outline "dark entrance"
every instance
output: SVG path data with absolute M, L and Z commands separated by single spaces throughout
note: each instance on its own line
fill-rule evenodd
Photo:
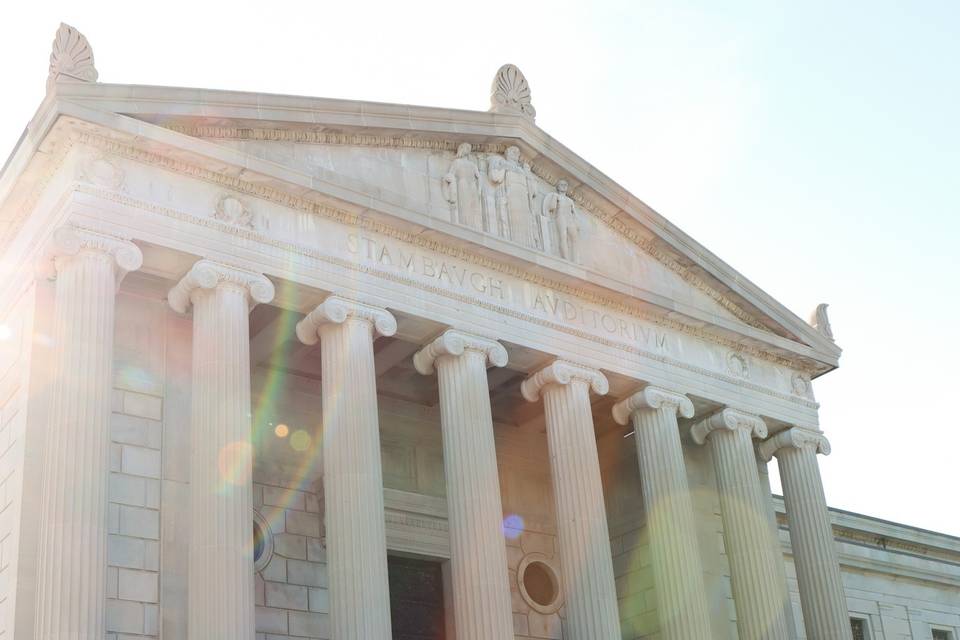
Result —
M 445 640 L 445 632 L 442 571 L 440 563 L 395 556 L 388 556 L 388 562 L 393 640 Z

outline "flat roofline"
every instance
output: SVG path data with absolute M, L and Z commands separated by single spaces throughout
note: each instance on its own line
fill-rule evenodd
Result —
M 833 507 L 827 507 L 830 512 L 847 515 L 874 522 L 893 526 L 935 536 L 948 539 L 960 544 L 960 537 L 950 534 L 890 520 L 885 519 L 861 513 Z M 779 500 L 782 505 L 784 501 L 783 496 L 778 494 L 772 494 L 774 498 Z

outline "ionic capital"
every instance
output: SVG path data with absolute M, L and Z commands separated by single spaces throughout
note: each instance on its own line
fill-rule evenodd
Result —
M 809 448 L 818 454 L 829 455 L 831 451 L 830 443 L 823 434 L 797 427 L 792 427 L 778 433 L 761 443 L 758 447 L 759 453 L 764 462 L 769 462 L 771 458 L 785 448 L 791 448 L 800 449 Z
M 727 408 L 695 424 L 691 430 L 691 436 L 697 444 L 704 444 L 707 438 L 712 432 L 722 429 L 733 431 L 740 429 L 748 430 L 751 437 L 764 438 L 768 432 L 766 425 L 759 416 Z
M 544 387 L 551 385 L 568 385 L 576 379 L 587 383 L 593 391 L 599 395 L 605 395 L 609 389 L 609 384 L 606 378 L 600 371 L 567 361 L 558 359 L 530 376 L 521 385 L 521 393 L 528 402 L 535 402 L 539 399 Z
M 247 296 L 251 308 L 257 304 L 270 302 L 274 298 L 275 288 L 271 281 L 262 274 L 215 262 L 204 258 L 195 263 L 185 276 L 169 291 L 167 298 L 171 308 L 180 313 L 185 313 L 192 302 L 192 295 L 199 290 L 212 290 L 220 286 L 234 286 L 243 289 Z
M 129 272 L 139 269 L 143 262 L 142 251 L 133 243 L 127 239 L 67 225 L 54 231 L 47 253 L 57 272 L 62 267 L 65 261 L 73 258 L 84 252 L 100 253 L 112 259 L 118 282 Z
M 346 322 L 348 318 L 356 318 L 370 323 L 377 333 L 384 336 L 391 336 L 397 331 L 397 322 L 393 315 L 385 309 L 368 305 L 332 294 L 327 298 L 296 325 L 296 333 L 301 342 L 308 345 L 316 344 L 319 339 L 319 330 L 322 325 L 331 323 L 338 324 Z
M 672 410 L 685 418 L 691 418 L 694 414 L 694 408 L 692 402 L 684 395 L 650 385 L 614 405 L 612 411 L 614 419 L 619 425 L 628 425 L 634 412 L 647 409 L 657 410 L 663 408 Z
M 506 349 L 497 341 L 461 332 L 454 329 L 449 329 L 418 351 L 413 357 L 414 366 L 418 372 L 424 375 L 432 375 L 435 370 L 435 362 L 438 357 L 447 355 L 454 356 L 459 356 L 468 351 L 480 352 L 491 366 L 500 367 L 505 366 L 509 358 Z

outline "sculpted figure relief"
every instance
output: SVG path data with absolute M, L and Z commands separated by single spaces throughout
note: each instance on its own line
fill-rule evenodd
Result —
M 463 143 L 458 146 L 456 156 L 443 179 L 442 184 L 444 197 L 451 206 L 451 210 L 455 221 L 478 230 L 483 230 L 483 216 L 480 195 L 480 172 L 478 166 L 470 157 L 472 146 L 468 143 Z
M 488 172 L 489 180 L 499 187 L 497 199 L 499 217 L 504 224 L 505 235 L 520 244 L 530 247 L 537 246 L 536 240 L 535 219 L 531 210 L 531 198 L 528 186 L 528 176 L 520 162 L 520 149 L 515 146 L 509 146 L 504 157 L 496 156 L 491 157 Z
M 579 262 L 579 251 L 580 229 L 578 217 L 574 201 L 567 195 L 568 185 L 567 180 L 559 180 L 556 186 L 556 192 L 548 194 L 543 202 L 543 215 L 554 220 L 558 229 L 560 255 L 565 259 L 577 263 Z

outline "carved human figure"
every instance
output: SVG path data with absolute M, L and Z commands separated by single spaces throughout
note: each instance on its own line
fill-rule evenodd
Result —
M 526 172 L 520 161 L 520 149 L 514 145 L 506 149 L 505 157 L 495 156 L 491 158 L 488 173 L 490 181 L 501 189 L 498 201 L 505 210 L 501 216 L 506 222 L 510 238 L 521 245 L 534 247 L 536 234 L 534 224 L 535 220 L 531 210 L 530 196 Z
M 470 143 L 463 143 L 458 146 L 456 156 L 442 180 L 444 197 L 455 211 L 456 222 L 482 231 L 483 225 L 482 221 L 483 217 L 480 196 L 480 174 L 479 169 L 475 162 L 469 157 L 472 150 Z
M 549 218 L 553 218 L 557 226 L 560 248 L 560 253 L 563 258 L 575 262 L 579 262 L 579 241 L 580 231 L 578 217 L 573 200 L 567 195 L 568 185 L 567 180 L 559 180 L 556 186 L 556 192 L 547 195 L 543 203 L 543 214 Z

